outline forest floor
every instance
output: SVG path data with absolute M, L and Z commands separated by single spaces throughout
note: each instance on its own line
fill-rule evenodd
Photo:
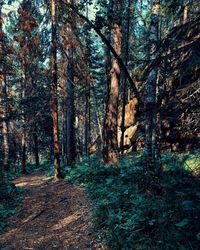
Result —
M 97 243 L 90 217 L 90 211 L 91 207 L 84 193 L 84 191 L 77 186 L 67 183 L 63 180 L 56 181 L 42 173 L 35 173 L 30 175 L 24 176 L 17 179 L 12 182 L 18 187 L 28 188 L 27 190 L 23 204 L 17 211 L 16 215 L 9 220 L 10 225 L 4 234 L 0 235 L 0 240 L 4 246 L 1 250 L 13 250 L 32 249 L 36 250 L 57 249 L 61 250 L 66 249 L 72 250 L 75 249 L 85 250 L 94 249 L 104 249 L 103 246 Z

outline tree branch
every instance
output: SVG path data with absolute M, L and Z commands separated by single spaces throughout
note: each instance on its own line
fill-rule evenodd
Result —
M 119 65 L 120 63 L 121 68 L 124 72 L 130 84 L 132 89 L 135 96 L 138 100 L 140 103 L 141 101 L 141 99 L 138 91 L 135 84 L 130 75 L 127 69 L 127 68 L 124 63 L 120 56 L 117 54 L 115 50 L 112 46 L 109 41 L 101 31 L 94 25 L 92 21 L 91 21 L 85 16 L 78 11 L 72 4 L 66 3 L 67 2 L 63 0 L 64 3 L 69 7 L 81 18 L 98 34 L 101 38 L 103 42 L 109 49 L 113 55 L 118 61 Z

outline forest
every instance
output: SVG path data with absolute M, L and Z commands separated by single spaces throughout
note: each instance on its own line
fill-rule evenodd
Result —
M 200 0 L 0 0 L 0 250 L 21 250 L 25 249 L 44 250 L 58 249 L 81 250 L 200 250 Z

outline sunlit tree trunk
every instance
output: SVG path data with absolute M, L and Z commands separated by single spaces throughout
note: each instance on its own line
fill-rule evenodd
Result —
M 116 163 L 119 160 L 118 143 L 117 135 L 118 131 L 118 108 L 119 94 L 120 72 L 120 68 L 119 64 L 117 60 L 113 58 L 112 61 L 112 67 L 110 73 L 110 78 L 111 78 L 109 87 L 108 92 L 108 98 L 106 108 L 106 112 L 104 124 L 104 135 L 103 133 L 104 145 L 103 154 L 104 160 L 110 164 Z M 121 54 L 122 44 L 122 34 L 120 21 L 116 18 L 113 27 L 113 34 L 114 48 L 117 54 L 119 55 Z M 119 5 L 118 1 L 115 5 Z M 119 6 L 117 6 L 118 11 L 119 10 Z
M 145 155 L 148 169 L 149 168 L 153 168 L 157 159 L 157 151 L 158 153 L 157 146 L 157 89 L 156 91 L 157 85 L 157 67 L 155 66 L 154 65 L 150 71 L 147 81 L 146 90 L 146 108 L 145 131 Z M 158 42 L 159 26 L 159 16 L 160 0 L 153 0 L 152 7 L 152 11 L 150 25 L 149 41 L 150 45 L 150 60 L 154 60 L 156 56 L 156 51 Z
M 57 24 L 56 9 L 57 5 L 56 0 L 51 0 L 51 7 L 52 27 L 52 53 L 51 57 L 52 75 L 53 79 L 52 88 L 52 108 L 53 128 L 53 141 L 54 155 L 55 175 L 56 177 L 60 177 L 61 174 L 60 169 L 60 153 L 59 138 L 59 134 L 58 113 L 58 107 L 57 86 L 58 77 L 57 68 Z
M 183 24 L 187 23 L 189 20 L 189 11 L 188 0 L 184 0 L 183 13 Z

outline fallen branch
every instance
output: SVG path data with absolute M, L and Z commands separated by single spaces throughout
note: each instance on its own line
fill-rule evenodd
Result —
M 28 217 L 24 222 L 24 224 L 28 222 L 32 221 L 40 216 L 45 210 L 46 209 L 44 209 L 40 210 L 40 211 L 33 214 Z

